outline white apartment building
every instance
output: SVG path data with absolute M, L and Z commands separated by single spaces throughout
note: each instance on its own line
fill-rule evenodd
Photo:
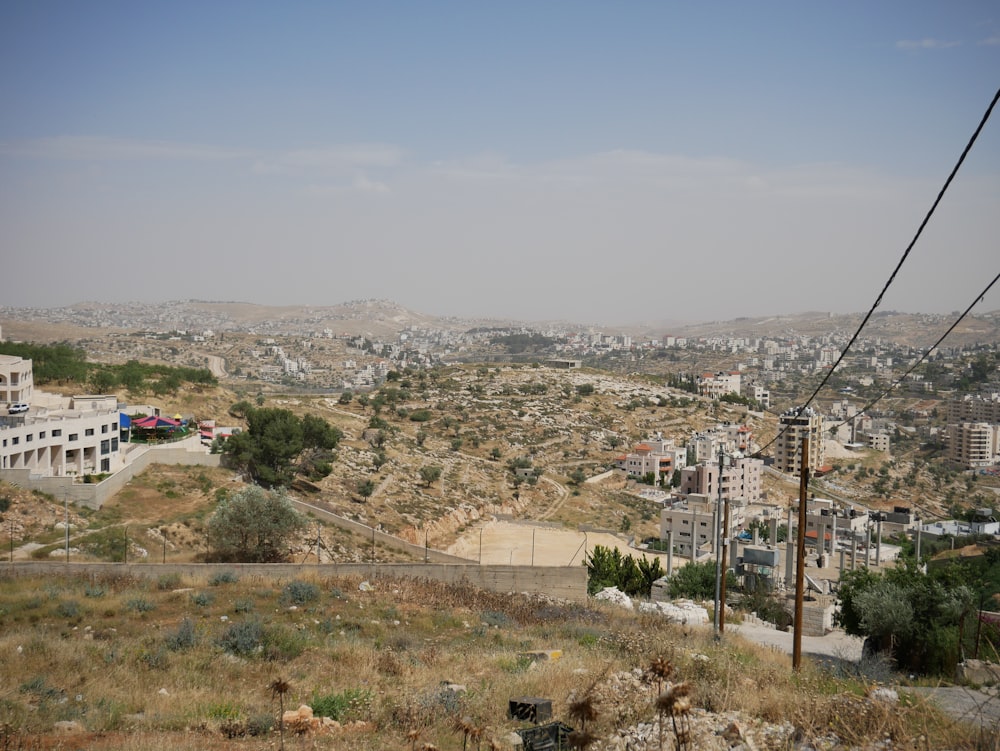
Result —
M 79 476 L 118 471 L 124 464 L 119 448 L 119 416 L 116 397 L 103 395 L 74 396 L 68 409 L 50 409 L 34 406 L 22 416 L 0 416 L 0 470 L 27 469 L 35 476 Z M 0 393 L 10 401 L 32 403 L 33 387 L 32 361 L 0 354 Z
M 654 475 L 654 482 L 660 483 L 664 477 L 669 481 L 675 469 L 685 466 L 686 449 L 676 447 L 673 440 L 658 435 L 647 439 L 634 447 L 632 452 L 620 455 L 615 460 L 615 466 L 625 471 L 631 477 L 641 478 L 651 473 Z
M 946 436 L 948 451 L 948 459 L 966 468 L 987 467 L 1000 462 L 1000 425 L 983 422 L 963 422 L 948 425 Z
M 741 375 L 739 371 L 723 372 L 713 373 L 704 373 L 698 377 L 697 382 L 700 394 L 715 399 L 730 393 L 741 394 Z
M 775 445 L 775 468 L 788 474 L 799 475 L 802 463 L 801 448 L 803 437 L 809 437 L 809 455 L 806 463 L 811 471 L 825 465 L 825 453 L 823 429 L 823 418 L 811 408 L 804 409 L 792 408 L 783 413 L 779 419 L 779 432 Z
M 755 383 L 745 383 L 742 388 L 742 396 L 755 400 L 762 408 L 766 409 L 770 408 L 770 391 L 763 386 Z
M 98 409 L 72 409 L 30 415 L 10 425 L 0 427 L 0 469 L 29 469 L 33 475 L 48 476 L 80 476 L 118 471 L 124 464 L 119 448 L 119 411 L 105 408 Z
M 0 355 L 0 403 L 10 404 L 19 402 L 30 403 L 33 392 L 33 368 L 31 360 L 11 355 Z

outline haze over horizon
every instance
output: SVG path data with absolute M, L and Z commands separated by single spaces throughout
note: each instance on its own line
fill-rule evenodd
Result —
M 521 3 L 475 6 L 447 1 L 422 5 L 215 3 L 81 4 L 60 0 L 8 7 L 0 34 L 0 222 L 2 305 L 52 307 L 83 301 L 243 300 L 268 305 L 330 305 L 363 298 L 387 299 L 432 315 L 608 323 L 721 320 L 811 311 L 854 313 L 867 310 L 914 233 L 997 89 L 1000 66 L 1000 13 L 993 2 L 849 2 L 832 5 Z M 1000 123 L 995 113 L 880 308 L 929 313 L 963 310 L 997 272 L 997 219 L 1000 202 Z M 1000 289 L 993 289 L 973 313 L 1000 309 Z

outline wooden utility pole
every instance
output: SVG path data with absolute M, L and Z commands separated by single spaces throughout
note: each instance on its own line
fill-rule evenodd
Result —
M 796 553 L 796 582 L 794 616 L 793 649 L 793 669 L 797 671 L 801 666 L 801 646 L 803 626 L 803 618 L 805 551 L 805 534 L 807 522 L 807 509 L 806 504 L 809 468 L 809 435 L 803 435 L 801 445 L 801 466 L 800 473 L 799 514 Z
M 724 502 L 724 514 L 722 547 L 721 556 L 721 573 L 720 588 L 721 592 L 720 603 L 720 610 L 719 631 L 720 635 L 724 633 L 725 621 L 727 564 L 728 552 L 730 541 L 730 503 L 727 497 Z

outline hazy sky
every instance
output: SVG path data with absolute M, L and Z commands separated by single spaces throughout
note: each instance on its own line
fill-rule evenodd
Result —
M 844 2 L 456 2 L 42 1 L 5 4 L 0 42 L 0 304 L 49 307 L 83 301 L 198 299 L 323 305 L 361 298 L 386 298 L 425 313 L 607 323 L 716 319 L 815 310 L 866 311 L 903 251 L 1000 84 L 1000 6 L 995 2 L 899 0 Z M 961 311 L 1000 269 L 1000 116 L 997 111 L 883 304 L 883 310 Z M 1000 308 L 1000 290 L 994 290 L 976 312 Z

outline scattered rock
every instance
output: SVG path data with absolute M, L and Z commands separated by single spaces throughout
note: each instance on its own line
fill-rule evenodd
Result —
M 58 721 L 53 725 L 55 732 L 60 733 L 68 734 L 85 732 L 85 729 L 79 722 L 70 720 L 71 721 Z

